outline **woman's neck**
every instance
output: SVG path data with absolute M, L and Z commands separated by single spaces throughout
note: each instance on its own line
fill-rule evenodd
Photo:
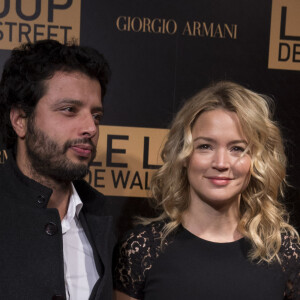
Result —
M 222 243 L 231 242 L 235 241 L 243 237 L 237 230 L 237 227 L 239 219 L 239 201 L 222 205 L 212 205 L 203 201 L 191 201 L 190 205 L 187 210 L 183 213 L 182 220 L 182 225 L 189 231 L 195 235 L 201 238 L 209 241 Z

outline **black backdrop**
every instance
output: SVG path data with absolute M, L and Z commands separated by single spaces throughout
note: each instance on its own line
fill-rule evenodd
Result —
M 288 174 L 288 182 L 294 187 L 289 189 L 285 200 L 292 215 L 292 222 L 298 226 L 300 217 L 299 199 L 300 137 L 298 129 L 300 106 L 299 102 L 300 88 L 300 46 L 296 39 L 287 42 L 290 48 L 289 60 L 286 53 L 281 52 L 281 66 L 269 66 L 269 59 L 280 41 L 279 26 L 283 22 L 279 17 L 275 24 L 273 19 L 278 8 L 287 7 L 286 32 L 300 39 L 300 21 L 294 18 L 295 11 L 300 12 L 299 4 L 294 0 L 287 1 L 279 0 L 251 1 L 239 0 L 203 0 L 149 1 L 143 0 L 81 1 L 81 12 L 77 19 L 80 24 L 80 44 L 94 47 L 104 54 L 110 63 L 112 71 L 112 78 L 104 104 L 105 113 L 103 124 L 109 126 L 124 126 L 150 128 L 166 128 L 183 101 L 211 82 L 223 79 L 235 81 L 249 88 L 272 97 L 276 103 L 275 119 L 279 121 L 282 129 L 289 161 Z M 134 215 L 152 215 L 146 199 L 142 197 L 131 197 L 109 196 L 114 214 L 117 218 L 120 233 L 129 228 Z M 0 68 L 9 55 L 9 50 L 0 50 Z M 278 42 L 270 42 L 270 34 L 273 29 Z M 71 6 L 80 0 L 66 1 Z M 68 9 L 60 9 L 60 13 L 67 13 Z M 103 150 L 100 143 L 98 152 Z M 4 24 L 5 17 L 0 20 Z M 0 11 L 3 6 L 0 1 Z M 275 56 L 278 61 L 278 52 Z M 21 1 L 25 7 L 25 1 Z

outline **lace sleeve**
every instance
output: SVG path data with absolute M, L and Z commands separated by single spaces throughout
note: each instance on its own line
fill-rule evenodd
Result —
M 280 257 L 282 263 L 282 267 L 284 272 L 287 279 L 286 287 L 285 292 L 285 299 L 292 300 L 300 300 L 300 246 L 298 242 L 293 239 L 289 236 L 284 236 L 283 239 Z
M 158 255 L 160 250 L 161 232 L 160 230 L 161 226 L 150 225 L 144 226 L 140 226 L 135 230 L 128 233 L 119 248 L 117 263 L 114 274 L 114 284 L 116 289 L 136 299 L 143 299 L 143 293 L 145 282 L 146 273 L 151 269 L 153 262 Z

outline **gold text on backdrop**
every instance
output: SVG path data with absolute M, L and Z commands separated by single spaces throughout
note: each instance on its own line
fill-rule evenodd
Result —
M 238 28 L 238 24 L 230 24 L 213 22 L 189 21 L 185 22 L 184 27 L 179 29 L 177 22 L 173 19 L 151 18 L 147 17 L 129 16 L 119 16 L 116 20 L 116 27 L 119 31 L 123 32 L 144 33 L 149 33 L 169 35 L 173 35 L 177 33 L 186 36 L 200 37 L 217 38 L 222 38 L 237 39 Z
M 210 23 L 195 21 L 191 22 L 187 21 L 185 26 L 183 30 L 182 35 L 195 36 L 203 37 L 218 38 L 227 38 L 236 39 L 237 37 L 237 28 L 238 28 L 237 24 L 224 24 Z
M 116 21 L 116 25 L 119 31 L 128 31 L 148 33 L 153 33 L 168 34 L 172 35 L 176 33 L 177 29 L 177 23 L 172 19 L 167 20 L 165 19 L 156 18 L 152 19 L 144 17 L 143 18 L 139 17 L 119 16 Z

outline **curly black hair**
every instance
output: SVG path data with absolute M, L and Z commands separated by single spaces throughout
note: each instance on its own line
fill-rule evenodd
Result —
M 53 77 L 56 71 L 62 71 L 68 72 L 79 71 L 100 82 L 102 97 L 104 97 L 109 79 L 110 75 L 110 69 L 108 64 L 104 57 L 95 49 L 88 47 L 79 46 L 75 40 L 67 44 L 62 44 L 55 40 L 42 40 L 34 43 L 26 43 L 12 50 L 10 58 L 5 63 L 0 84 L 0 132 L 3 138 L 3 141 L 7 149 L 11 148 L 15 145 L 17 138 L 16 134 L 12 127 L 10 120 L 10 111 L 12 107 L 17 107 L 22 108 L 28 118 L 32 114 L 40 98 L 44 96 L 45 90 L 44 81 Z

